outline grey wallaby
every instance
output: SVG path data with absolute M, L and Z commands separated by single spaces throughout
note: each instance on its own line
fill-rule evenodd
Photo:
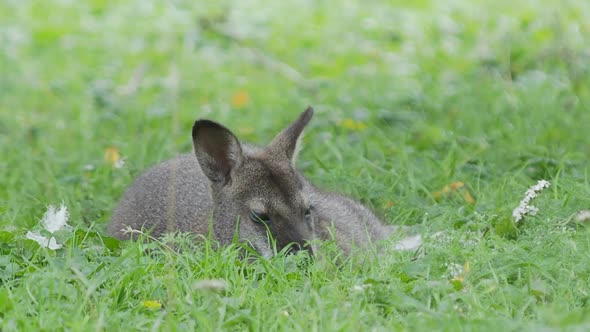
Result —
M 308 182 L 294 167 L 302 131 L 313 115 L 313 109 L 309 106 L 293 123 L 278 134 L 268 146 L 262 147 L 241 143 L 231 131 L 216 122 L 205 120 L 195 121 L 192 131 L 194 154 L 185 154 L 159 164 L 141 174 L 127 190 L 114 212 L 109 227 L 109 233 L 119 238 L 130 238 L 126 228 L 150 230 L 152 236 L 159 236 L 165 233 L 180 231 L 196 234 L 207 235 L 211 227 L 213 238 L 223 245 L 231 243 L 236 233 L 239 240 L 247 243 L 262 256 L 267 257 L 289 245 L 295 251 L 302 248 L 311 249 L 307 242 L 315 239 L 324 240 L 334 240 L 345 253 L 349 253 L 353 247 L 366 248 L 372 241 L 388 238 L 397 227 L 384 225 L 371 210 L 351 199 L 339 194 L 321 191 Z

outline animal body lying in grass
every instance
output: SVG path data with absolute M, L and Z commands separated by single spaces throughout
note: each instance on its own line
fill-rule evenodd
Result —
M 159 164 L 141 174 L 127 190 L 114 212 L 109 227 L 109 233 L 120 238 L 128 238 L 125 228 L 150 230 L 152 236 L 159 236 L 165 233 L 180 231 L 196 234 L 207 235 L 211 229 L 213 238 L 222 244 L 230 244 L 236 234 L 239 241 L 246 242 L 262 256 L 268 257 L 289 245 L 292 251 L 306 249 L 313 251 L 309 242 L 315 239 L 324 240 L 334 239 L 341 250 L 348 254 L 353 247 L 367 248 L 373 241 L 388 238 L 395 230 L 395 226 L 385 226 L 371 210 L 354 200 L 339 194 L 322 191 L 313 186 L 294 166 L 302 132 L 313 116 L 313 108 L 307 108 L 293 123 L 283 130 L 264 148 L 240 142 L 229 129 L 213 121 L 199 120 L 195 122 L 192 131 L 194 154 L 185 154 Z

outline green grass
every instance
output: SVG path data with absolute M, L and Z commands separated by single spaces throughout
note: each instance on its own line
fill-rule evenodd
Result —
M 123 1 L 24 1 L 0 1 L 0 331 L 72 330 L 298 330 L 302 331 L 363 330 L 585 330 L 590 322 L 590 231 L 570 217 L 590 207 L 589 157 L 590 153 L 590 7 L 587 1 L 417 1 L 257 1 Z M 211 243 L 195 244 L 183 238 L 169 239 L 183 250 L 172 252 L 161 242 L 120 243 L 105 236 L 106 222 L 123 190 L 143 168 L 191 148 L 190 129 L 195 118 L 206 117 L 224 123 L 245 140 L 264 144 L 309 104 L 316 108 L 298 165 L 315 184 L 349 194 L 374 208 L 387 223 L 411 225 L 426 238 L 418 252 L 393 252 L 381 257 L 356 257 L 339 265 L 326 258 L 307 266 L 300 255 L 253 261 L 241 261 L 236 247 L 215 250 Z M 36 228 L 48 205 L 56 205 L 66 203 L 74 231 L 57 235 L 65 248 L 52 252 L 25 238 L 26 231 Z M 552 183 L 534 202 L 540 212 L 513 228 L 510 215 L 528 188 L 542 178 Z M 104 158 L 106 148 L 116 147 L 126 161 L 124 168 L 113 168 Z M 225 290 L 201 289 L 198 280 L 224 280 Z M 441 195 L 444 187 L 460 181 L 467 187 Z M 461 280 L 453 280 L 450 270 L 467 264 Z M 249 97 L 242 103 L 231 100 L 238 92 Z M 463 197 L 467 189 L 475 197 L 472 205 Z M 152 309 L 147 301 L 159 301 L 163 307 Z

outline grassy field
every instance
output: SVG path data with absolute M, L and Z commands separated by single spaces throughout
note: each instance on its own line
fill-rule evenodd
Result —
M 590 210 L 590 2 L 581 0 L 547 1 L 314 1 L 298 0 L 276 1 L 67 1 L 0 1 L 0 331 L 178 330 L 417 331 L 425 330 L 582 331 L 590 327 L 590 234 L 581 211 Z M 339 263 L 327 259 L 305 266 L 301 255 L 246 262 L 238 259 L 237 247 L 214 250 L 210 243 L 196 244 L 181 236 L 162 242 L 125 243 L 106 237 L 105 228 L 111 212 L 126 186 L 143 168 L 191 148 L 190 129 L 195 118 L 204 117 L 224 123 L 246 141 L 265 143 L 309 104 L 316 109 L 298 165 L 315 184 L 343 192 L 373 207 L 387 223 L 411 226 L 424 237 L 424 245 L 416 251 L 361 256 Z M 54 234 L 62 249 L 50 250 L 25 237 L 29 230 L 49 235 L 39 224 L 48 206 L 64 203 L 70 212 L 69 228 Z M 533 202 L 539 211 L 516 224 L 511 214 L 528 189 L 543 178 L 551 183 Z M 169 242 L 185 250 L 168 251 Z

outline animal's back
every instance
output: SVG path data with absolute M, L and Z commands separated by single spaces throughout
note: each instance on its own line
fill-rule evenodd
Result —
M 317 216 L 316 225 L 316 237 L 322 240 L 330 240 L 334 239 L 338 245 L 345 252 L 349 254 L 354 247 L 365 249 L 373 242 L 389 238 L 398 228 L 392 225 L 384 225 L 376 215 L 368 208 L 356 201 L 350 198 L 340 194 L 320 190 L 308 184 L 305 189 L 310 193 L 311 201 L 315 208 L 314 209 Z
M 208 182 L 193 154 L 184 154 L 156 165 L 141 174 L 127 190 L 112 215 L 108 230 L 110 234 L 119 238 L 130 238 L 123 230 L 128 226 L 136 230 L 142 229 L 151 230 L 151 235 L 156 237 L 165 233 L 178 231 L 189 232 L 207 235 L 212 207 L 212 202 L 208 190 Z

